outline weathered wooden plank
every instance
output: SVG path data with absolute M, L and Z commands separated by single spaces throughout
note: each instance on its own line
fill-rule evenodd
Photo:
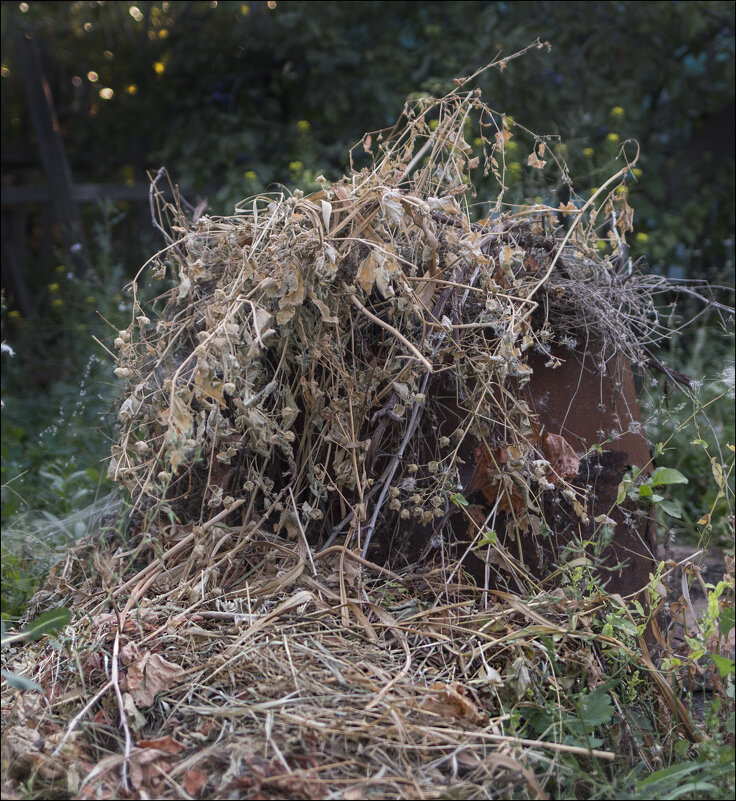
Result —
M 60 135 L 50 88 L 43 71 L 39 54 L 34 40 L 19 32 L 14 38 L 15 51 L 24 83 L 29 113 L 32 122 L 45 172 L 55 216 L 61 227 L 64 244 L 71 265 L 80 273 L 88 266 L 84 236 L 78 207 L 72 193 L 73 183 L 71 171 Z
M 77 203 L 84 203 L 107 200 L 120 201 L 139 201 L 147 200 L 149 195 L 149 184 L 140 182 L 131 185 L 114 183 L 91 184 L 93 183 L 73 184 L 71 191 L 71 198 Z M 28 204 L 46 203 L 51 201 L 52 197 L 48 185 L 33 185 L 4 186 L 0 191 L 2 206 L 10 206 Z

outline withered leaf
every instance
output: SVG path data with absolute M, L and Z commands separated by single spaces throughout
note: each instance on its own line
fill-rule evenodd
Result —
M 187 746 L 175 740 L 171 735 L 169 735 L 153 740 L 143 740 L 138 742 L 137 746 L 141 748 L 149 748 L 158 749 L 170 755 L 175 755 L 185 750 Z
M 144 708 L 152 706 L 156 694 L 167 689 L 178 681 L 183 671 L 181 667 L 166 660 L 158 654 L 153 654 L 146 652 L 141 658 L 130 665 L 127 670 L 127 683 L 128 689 L 137 707 Z
M 481 712 L 469 697 L 467 689 L 457 681 L 449 685 L 437 684 L 432 685 L 431 689 L 437 691 L 436 696 L 428 698 L 421 706 L 444 717 L 452 717 L 465 720 L 476 725 L 482 725 L 487 722 L 487 716 Z
M 513 135 L 509 129 L 505 128 L 503 130 L 496 133 L 494 137 L 497 143 L 502 146 L 511 139 Z
M 185 773 L 184 780 L 184 787 L 187 793 L 191 796 L 196 796 L 199 792 L 207 783 L 209 777 L 204 773 L 196 768 L 192 768 Z
M 538 169 L 542 169 L 545 165 L 546 161 L 539 158 L 536 152 L 532 152 L 529 156 L 527 161 L 528 165 L 534 168 Z M 540 153 L 542 149 L 540 145 Z
M 366 294 L 370 294 L 376 280 L 376 273 L 383 267 L 384 257 L 380 252 L 372 249 L 367 257 L 361 263 L 358 270 L 356 278 L 361 287 Z
M 574 450 L 567 440 L 560 435 L 546 433 L 543 438 L 542 446 L 545 457 L 550 464 L 552 473 L 550 481 L 554 484 L 566 479 L 574 478 L 579 473 L 580 462 Z
M 304 301 L 306 294 L 303 276 L 301 268 L 298 264 L 292 264 L 292 269 L 287 271 L 283 283 L 282 288 L 285 292 L 279 300 L 279 307 L 280 311 L 277 315 L 277 321 L 280 325 L 289 322 L 293 316 L 296 310 Z

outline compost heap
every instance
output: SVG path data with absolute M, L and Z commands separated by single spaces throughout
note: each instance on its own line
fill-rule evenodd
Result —
M 439 791 L 470 798 L 509 793 L 546 798 L 544 785 L 561 777 L 567 757 L 616 760 L 577 713 L 596 708 L 594 726 L 617 721 L 615 748 L 626 765 L 646 759 L 638 725 L 604 685 L 610 660 L 623 660 L 616 674 L 636 676 L 642 714 L 677 738 L 668 709 L 695 739 L 687 714 L 641 647 L 633 621 L 602 637 L 596 630 L 596 614 L 623 620 L 620 597 L 576 598 L 574 584 L 545 594 L 493 531 L 496 513 L 506 516 L 506 532 L 545 533 L 544 497 L 558 496 L 586 523 L 586 492 L 571 485 L 579 458 L 561 437 L 548 437 L 522 397 L 531 352 L 544 354 L 550 368 L 593 341 L 600 371 L 620 356 L 642 364 L 644 347 L 660 335 L 651 291 L 627 259 L 623 240 L 633 217 L 621 187 L 629 163 L 587 202 L 576 197 L 562 208 L 505 205 L 505 148 L 524 130 L 459 88 L 443 99 L 411 102 L 397 127 L 360 143 L 372 164 L 310 195 L 255 197 L 230 217 L 190 219 L 154 185 L 155 222 L 169 240 L 133 283 L 135 318 L 115 339 L 118 375 L 129 381 L 109 474 L 128 488 L 134 502 L 129 525 L 81 542 L 55 570 L 31 609 L 72 602 L 80 617 L 71 627 L 75 659 L 45 642 L 8 656 L 13 670 L 49 690 L 45 696 L 16 692 L 4 745 L 12 779 L 88 797 L 435 797 Z M 476 588 L 466 580 L 459 557 L 475 545 L 485 546 L 492 569 L 528 589 L 528 598 Z M 555 726 L 531 728 L 523 738 L 510 722 L 532 690 L 556 708 Z M 498 194 L 484 221 L 470 222 L 474 176 L 497 181 Z M 544 140 L 532 137 L 527 170 L 538 176 L 555 157 Z M 169 276 L 175 283 L 149 308 L 139 304 L 141 284 Z M 467 508 L 468 479 L 483 465 L 484 514 Z M 468 541 L 459 548 L 447 523 L 453 513 L 467 517 Z M 599 255 L 597 226 L 607 221 L 612 256 Z M 464 140 L 470 118 L 480 127 L 481 153 Z
M 500 197 L 486 222 L 471 223 L 467 202 L 473 171 L 484 169 L 463 137 L 463 124 L 470 112 L 487 113 L 485 169 L 504 181 L 499 165 L 512 131 L 504 117 L 498 121 L 474 94 L 418 103 L 403 130 L 375 144 L 381 156 L 373 165 L 311 195 L 253 199 L 233 217 L 188 222 L 176 206 L 160 203 L 171 219 L 170 246 L 148 266 L 148 275 L 174 274 L 176 286 L 164 296 L 165 306 L 154 325 L 143 309 L 114 342 L 119 351 L 117 374 L 130 380 L 130 391 L 118 414 L 123 429 L 108 474 L 128 487 L 139 508 L 170 509 L 177 520 L 200 524 L 217 514 L 247 531 L 263 525 L 318 547 L 338 542 L 367 555 L 371 541 L 400 551 L 411 530 L 438 538 L 469 480 L 483 465 L 483 492 L 493 509 L 512 512 L 508 524 L 512 529 L 542 531 L 544 494 L 560 493 L 586 523 L 586 496 L 566 483 L 578 472 L 578 456 L 562 437 L 545 433 L 520 394 L 532 371 L 526 360 L 532 350 L 546 355 L 548 368 L 560 364 L 560 348 L 571 357 L 588 343 L 596 343 L 596 365 L 602 373 L 621 355 L 642 365 L 644 344 L 657 333 L 652 295 L 641 293 L 620 250 L 633 215 L 622 190 L 607 197 L 614 256 L 599 256 L 596 218 L 605 205 L 569 203 L 563 210 L 571 222 L 561 226 L 558 213 L 542 205 L 505 211 Z M 545 144 L 538 140 L 529 159 L 531 169 L 544 167 Z M 427 124 L 431 111 L 440 118 L 433 132 Z

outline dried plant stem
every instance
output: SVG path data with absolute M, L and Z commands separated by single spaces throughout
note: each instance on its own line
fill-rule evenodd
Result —
M 373 514 L 369 523 L 364 532 L 364 540 L 362 552 L 363 559 L 366 556 L 376 524 L 379 515 L 397 469 L 402 460 L 407 446 L 414 434 L 419 422 L 424 405 L 420 403 L 415 403 L 412 410 L 412 415 L 408 426 L 398 450 L 393 456 L 382 479 L 383 483 L 382 489 L 374 508 Z M 425 393 L 431 370 L 425 374 L 422 386 L 421 393 Z
M 398 330 L 369 311 L 358 299 L 353 290 L 346 285 L 343 285 L 346 292 L 349 293 L 351 301 L 361 312 L 365 316 L 373 322 L 392 334 L 395 338 L 404 344 L 425 367 L 430 373 L 434 370 L 430 361 L 402 334 Z

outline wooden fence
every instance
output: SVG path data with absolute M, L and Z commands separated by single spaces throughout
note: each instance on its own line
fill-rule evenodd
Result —
M 28 113 L 35 134 L 37 153 L 24 149 L 24 153 L 3 152 L 1 197 L 2 217 L 2 284 L 11 305 L 26 316 L 33 307 L 27 274 L 27 270 L 40 269 L 46 274 L 53 263 L 57 249 L 64 250 L 64 263 L 77 276 L 94 267 L 89 258 L 81 206 L 85 204 L 113 201 L 133 204 L 123 237 L 128 258 L 138 260 L 142 251 L 141 232 L 152 230 L 148 208 L 149 188 L 147 184 L 106 184 L 74 183 L 61 136 L 49 85 L 44 74 L 36 42 L 29 34 L 17 33 L 12 41 L 24 84 Z M 45 184 L 27 184 L 27 172 L 38 174 L 42 164 Z

